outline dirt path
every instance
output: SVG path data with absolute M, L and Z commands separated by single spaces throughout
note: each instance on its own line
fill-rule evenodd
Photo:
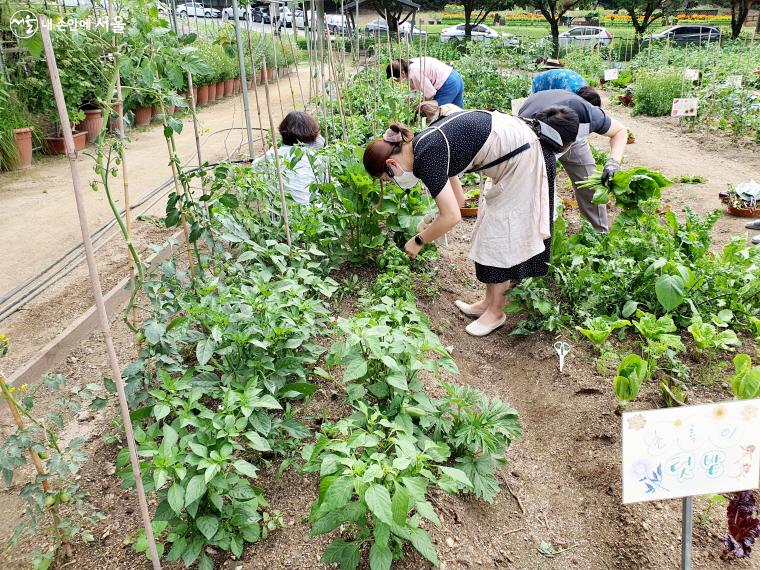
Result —
M 69 165 L 65 157 L 42 157 L 30 170 L 0 173 L 0 243 L 4 244 L 0 265 L 0 295 L 34 275 L 82 240 L 73 197 Z M 62 330 L 93 303 L 86 268 L 83 264 L 68 276 L 51 286 L 46 292 L 0 324 L 0 329 L 14 341 L 14 350 L 4 364 L 11 371 Z M 247 146 L 241 95 L 237 95 L 210 104 L 198 110 L 203 160 L 212 162 L 224 159 L 241 157 L 240 149 Z M 131 200 L 134 204 L 171 176 L 165 139 L 158 125 L 131 130 L 126 154 Z M 308 67 L 269 85 L 275 126 L 293 108 L 302 108 L 298 81 L 300 77 L 304 96 L 308 96 Z M 105 195 L 89 189 L 89 182 L 95 179 L 91 146 L 78 156 L 78 169 L 84 188 L 89 225 L 92 231 L 113 217 Z M 105 292 L 127 274 L 125 250 L 121 236 L 117 236 L 96 254 Z M 136 221 L 134 225 L 135 242 L 141 254 L 148 254 L 150 244 L 161 244 L 170 233 L 149 221 Z M 197 165 L 196 148 L 191 118 L 185 117 L 183 131 L 177 138 L 177 151 L 184 164 Z M 166 203 L 163 198 L 145 213 L 149 218 L 162 215 Z M 111 186 L 121 206 L 122 182 L 120 170 Z M 259 125 L 255 94 L 249 90 L 253 126 Z M 257 127 L 254 134 L 257 153 L 261 150 L 260 131 Z M 261 108 L 264 125 L 268 129 L 267 108 Z M 258 85 L 260 103 L 264 105 L 264 87 Z M 291 84 L 295 95 L 295 105 L 291 96 Z
M 61 156 L 37 158 L 31 170 L 0 173 L 0 240 L 5 244 L 0 275 L 0 291 L 6 291 L 42 269 L 50 260 L 62 254 L 81 239 L 72 193 L 68 161 Z M 199 109 L 198 116 L 201 129 L 203 159 L 212 162 L 228 157 L 238 158 L 241 147 L 246 147 L 242 95 L 221 100 Z M 153 125 L 145 128 L 135 128 L 129 134 L 126 156 L 131 197 L 133 202 L 171 176 L 166 143 L 160 128 Z M 278 84 L 269 85 L 275 123 L 295 107 L 302 108 L 296 75 L 292 74 L 287 78 L 281 78 Z M 112 216 L 103 192 L 85 191 L 90 227 L 94 229 Z M 197 165 L 196 148 L 191 119 L 185 118 L 183 132 L 176 137 L 178 154 L 185 164 Z M 92 167 L 93 159 L 87 155 L 95 149 L 91 146 L 78 157 L 79 172 L 85 189 L 95 177 Z M 254 126 L 260 125 L 253 90 L 248 94 L 253 108 L 252 119 Z M 111 184 L 116 196 L 122 196 L 121 171 Z M 308 71 L 300 71 L 303 88 L 307 89 Z M 264 104 L 263 86 L 259 86 L 259 100 Z M 291 98 L 290 81 L 294 86 L 296 104 Z M 265 107 L 263 111 L 264 126 L 269 127 Z M 253 136 L 258 138 L 260 133 L 256 130 Z M 283 96 L 281 109 L 279 93 Z

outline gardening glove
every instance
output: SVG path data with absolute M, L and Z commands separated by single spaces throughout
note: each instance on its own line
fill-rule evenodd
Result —
M 614 174 L 620 170 L 621 166 L 620 162 L 619 162 L 611 158 L 606 161 L 602 174 L 601 179 L 601 184 L 611 188 L 612 180 Z
M 417 227 L 417 234 L 423 231 L 433 223 L 437 216 L 437 213 L 431 212 L 426 214 L 423 218 L 419 223 Z

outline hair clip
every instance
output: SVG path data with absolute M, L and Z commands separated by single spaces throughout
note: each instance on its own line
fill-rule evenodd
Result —
M 399 143 L 403 142 L 403 135 L 399 132 L 394 131 L 390 128 L 386 130 L 383 136 L 383 141 L 391 143 Z

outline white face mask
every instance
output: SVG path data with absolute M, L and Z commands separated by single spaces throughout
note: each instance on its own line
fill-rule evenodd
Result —
M 419 180 L 411 171 L 403 171 L 402 169 L 402 173 L 393 177 L 395 181 L 398 186 L 404 189 L 410 189 L 418 184 Z

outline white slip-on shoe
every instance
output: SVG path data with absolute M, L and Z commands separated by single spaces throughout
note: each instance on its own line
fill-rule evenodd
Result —
M 753 244 L 760 244 L 760 234 L 759 234 L 755 236 L 751 240 Z
M 455 305 L 461 312 L 467 316 L 472 317 L 480 317 L 484 311 L 476 311 L 471 309 L 471 305 L 468 304 L 463 301 L 459 300 L 455 300 Z
M 506 321 L 506 315 L 503 315 L 501 319 L 490 325 L 483 325 L 475 321 L 471 323 L 465 328 L 466 332 L 472 336 L 479 337 L 486 336 L 504 325 Z

